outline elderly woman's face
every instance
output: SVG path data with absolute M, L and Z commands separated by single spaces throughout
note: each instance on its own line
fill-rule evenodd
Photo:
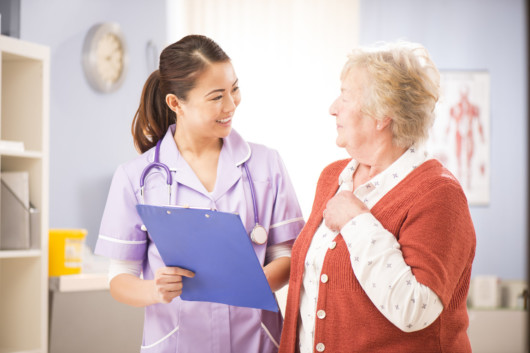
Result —
M 341 94 L 333 103 L 330 108 L 330 114 L 336 118 L 337 130 L 337 137 L 336 142 L 339 147 L 345 148 L 350 155 L 356 159 L 362 158 L 373 151 L 374 137 L 377 121 L 361 112 L 364 94 L 364 87 L 366 87 L 367 79 L 364 70 L 355 67 L 350 69 L 342 81 L 341 88 Z

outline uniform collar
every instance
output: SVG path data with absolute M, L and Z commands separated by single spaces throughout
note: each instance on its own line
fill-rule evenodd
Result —
M 250 158 L 251 154 L 251 150 L 249 145 L 233 128 L 231 132 L 227 137 L 223 139 L 223 147 L 220 155 L 225 157 L 227 161 L 237 167 L 238 167 L 244 163 Z
M 174 172 L 174 177 L 177 182 L 194 189 L 206 195 L 211 195 L 215 201 L 224 194 L 241 178 L 242 174 L 240 166 L 250 158 L 251 154 L 251 149 L 248 143 L 233 129 L 229 135 L 223 139 L 223 144 L 219 158 L 216 185 L 212 194 L 206 190 L 189 165 L 180 153 L 174 140 L 174 135 L 176 126 L 173 123 L 169 128 L 161 143 L 160 154 L 160 161 L 168 166 Z M 154 158 L 154 148 L 152 154 L 149 159 L 152 162 Z

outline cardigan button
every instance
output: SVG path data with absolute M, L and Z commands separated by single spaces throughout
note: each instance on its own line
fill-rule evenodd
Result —
M 322 274 L 321 277 L 321 282 L 323 283 L 327 283 L 329 278 L 328 279 L 328 275 L 324 274 Z
M 322 310 L 318 310 L 317 313 L 317 317 L 320 319 L 324 319 L 326 317 L 326 313 L 325 311 L 321 309 Z
M 332 241 L 329 246 L 329 249 L 333 249 L 331 250 L 335 249 L 335 248 L 337 244 L 335 241 Z
M 322 343 L 318 343 L 316 346 L 316 350 L 319 352 L 324 352 L 325 348 L 325 345 Z

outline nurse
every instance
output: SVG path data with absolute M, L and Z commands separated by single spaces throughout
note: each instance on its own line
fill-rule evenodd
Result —
M 142 352 L 268 353 L 277 351 L 282 325 L 281 313 L 206 302 L 181 301 L 182 278 L 195 276 L 189 271 L 181 268 L 165 266 L 156 247 L 145 230 L 135 207 L 140 202 L 156 205 L 185 205 L 210 208 L 239 214 L 249 234 L 256 224 L 250 183 L 252 183 L 259 223 L 269 232 L 265 243 L 254 242 L 253 246 L 272 290 L 276 291 L 288 283 L 291 247 L 304 222 L 294 190 L 282 160 L 277 152 L 261 145 L 246 142 L 232 127 L 235 111 L 241 99 L 237 77 L 229 57 L 215 42 L 204 36 L 190 35 L 167 47 L 161 52 L 159 69 L 151 74 L 144 86 L 139 107 L 132 124 L 132 130 L 135 146 L 142 154 L 131 161 L 120 165 L 114 174 L 102 220 L 95 253 L 111 258 L 109 273 L 111 294 L 117 300 L 128 305 L 145 307 L 145 314 Z M 168 166 L 172 179 L 170 194 L 166 183 L 167 175 L 163 169 L 151 168 L 145 179 L 143 196 L 140 191 L 141 174 L 146 167 L 154 161 L 156 146 L 160 140 L 159 161 Z M 244 164 L 248 167 L 251 179 L 246 174 Z

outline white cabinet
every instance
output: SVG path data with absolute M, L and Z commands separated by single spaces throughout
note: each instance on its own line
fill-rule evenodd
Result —
M 469 309 L 469 322 L 468 335 L 470 340 L 473 353 L 528 353 L 528 335 L 527 311 L 518 309 Z
M 131 307 L 115 300 L 109 293 L 108 274 L 84 273 L 54 277 L 50 277 L 50 322 L 49 326 L 50 336 L 50 353 L 98 353 L 102 352 L 123 353 L 139 352 L 142 341 L 142 337 L 144 317 L 144 308 Z
M 48 262 L 49 146 L 49 115 L 50 55 L 49 48 L 4 36 L 0 36 L 0 140 L 23 142 L 24 150 L 11 149 L 7 146 L 0 147 L 0 168 L 1 172 L 12 171 L 24 171 L 29 173 L 29 190 L 30 202 L 40 211 L 40 239 L 33 243 L 30 249 L 18 250 L 0 250 L 0 353 L 47 353 L 48 337 Z

